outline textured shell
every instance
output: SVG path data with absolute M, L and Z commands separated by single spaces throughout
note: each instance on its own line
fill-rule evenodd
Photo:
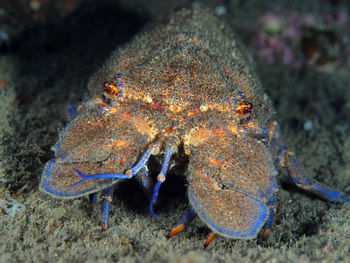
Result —
M 264 127 L 271 118 L 274 112 L 269 99 L 264 93 L 252 69 L 248 64 L 240 43 L 235 34 L 227 29 L 219 20 L 202 9 L 176 13 L 162 24 L 158 24 L 155 30 L 147 32 L 135 38 L 126 48 L 115 51 L 105 65 L 91 80 L 89 84 L 90 95 L 94 98 L 98 98 L 101 93 L 101 83 L 112 79 L 117 74 L 124 76 L 119 94 L 123 94 L 123 108 L 147 121 L 153 128 L 149 131 L 153 138 L 162 128 L 171 126 L 178 130 L 180 134 L 190 134 L 191 130 L 199 126 L 203 127 L 226 123 L 234 132 L 240 124 L 236 116 L 235 109 L 241 93 L 245 95 L 246 100 L 253 104 L 254 109 L 252 113 L 253 127 Z
M 178 161 L 176 166 L 181 171 L 185 163 L 189 163 L 187 169 L 189 201 L 196 213 L 213 231 L 231 238 L 253 238 L 265 223 L 270 213 L 268 203 L 276 190 L 275 171 L 268 144 L 262 142 L 259 138 L 267 139 L 267 126 L 274 112 L 269 99 L 264 93 L 253 69 L 249 66 L 235 35 L 213 16 L 205 11 L 194 8 L 192 10 L 179 12 L 157 25 L 156 29 L 148 31 L 137 37 L 127 46 L 114 52 L 104 66 L 92 78 L 89 83 L 89 96 L 79 109 L 76 117 L 60 135 L 60 139 L 54 148 L 57 157 L 46 165 L 42 182 L 42 189 L 61 198 L 71 198 L 99 191 L 117 183 L 120 179 L 100 177 L 78 183 L 81 178 L 76 169 L 85 174 L 92 175 L 114 173 L 124 173 L 133 166 L 150 145 L 156 143 L 159 148 L 153 155 L 163 155 L 167 145 L 175 142 Z

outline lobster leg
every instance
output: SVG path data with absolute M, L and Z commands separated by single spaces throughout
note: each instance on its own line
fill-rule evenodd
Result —
M 102 230 L 106 231 L 108 228 L 108 218 L 110 206 L 111 201 L 112 202 L 114 186 L 113 186 L 103 190 L 102 197 Z
M 275 153 L 277 162 L 280 166 L 285 167 L 294 183 L 300 188 L 313 193 L 320 197 L 332 202 L 349 202 L 349 197 L 341 193 L 341 192 L 328 189 L 320 185 L 321 184 L 311 182 L 303 173 L 298 162 L 293 157 L 293 152 L 288 151 L 287 147 L 281 145 L 281 136 L 278 130 L 277 123 L 273 121 L 270 126 L 268 134 L 271 140 L 271 144 Z
M 196 214 L 194 210 L 190 205 L 181 219 L 178 225 L 175 227 L 168 233 L 167 238 L 169 238 L 175 235 L 184 229 L 187 225 L 191 223 L 196 216 Z
M 161 185 L 166 179 L 166 173 L 168 169 L 169 163 L 172 155 L 174 151 L 175 146 L 172 143 L 167 146 L 165 155 L 165 159 L 164 159 L 161 171 L 157 177 L 157 182 L 154 188 L 154 191 L 149 205 L 149 209 L 152 215 L 153 216 L 159 219 L 161 218 L 160 216 L 156 215 L 153 211 L 153 206 L 155 203 L 158 197 L 158 193 Z

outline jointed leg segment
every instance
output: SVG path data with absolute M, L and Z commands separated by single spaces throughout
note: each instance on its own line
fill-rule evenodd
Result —
M 103 190 L 102 197 L 102 230 L 106 231 L 108 228 L 108 218 L 110 206 L 110 204 L 112 201 L 114 186 L 108 188 Z
M 92 179 L 101 179 L 105 178 L 114 179 L 129 179 L 136 175 L 140 169 L 144 166 L 152 154 L 155 149 L 157 145 L 155 144 L 146 150 L 146 151 L 143 155 L 140 160 L 132 169 L 128 171 L 124 174 L 106 173 L 108 174 L 96 174 L 88 175 L 84 174 L 78 170 L 74 169 L 77 173 L 82 179 L 75 183 L 67 187 L 72 187 L 77 185 L 87 180 Z
M 153 211 L 153 206 L 156 201 L 158 197 L 158 193 L 161 185 L 166 179 L 166 173 L 168 169 L 169 163 L 172 155 L 174 151 L 175 146 L 173 144 L 169 144 L 166 149 L 165 158 L 163 162 L 161 171 L 157 177 L 157 182 L 154 188 L 154 191 L 149 205 L 149 209 L 152 215 L 153 216 L 159 219 L 161 218 L 160 216 L 156 215 Z
M 291 178 L 296 185 L 302 189 L 309 191 L 329 201 L 334 202 L 349 202 L 349 197 L 337 191 L 330 190 L 321 186 L 317 183 L 313 183 L 303 174 L 297 161 L 293 158 L 293 154 L 290 150 L 289 152 L 286 147 L 280 145 L 281 137 L 277 127 L 277 123 L 273 122 L 270 126 L 268 133 L 268 137 L 269 136 L 276 155 L 276 160 L 279 165 L 286 168 Z
M 150 146 L 142 156 L 135 166 L 124 174 L 106 173 L 108 174 L 95 174 L 87 175 L 75 169 L 76 173 L 83 179 L 67 187 L 72 187 L 77 185 L 87 180 L 92 179 L 102 179 L 106 178 L 117 179 L 129 179 L 136 176 L 142 185 L 145 189 L 148 195 L 151 195 L 153 186 L 147 173 L 148 171 L 146 164 L 150 157 L 155 151 L 158 146 L 155 142 L 154 144 Z M 166 148 L 165 156 L 162 167 L 161 171 L 158 176 L 156 185 L 154 186 L 153 193 L 151 197 L 149 208 L 151 213 L 154 217 L 159 218 L 153 211 L 153 206 L 157 199 L 159 190 L 161 185 L 165 180 L 171 157 L 175 150 L 176 145 L 174 143 L 170 142 Z M 103 191 L 102 216 L 102 226 L 103 230 L 107 230 L 108 216 L 109 209 L 112 199 L 113 191 L 114 187 L 109 187 Z M 95 205 L 97 201 L 97 193 L 92 193 L 94 194 L 90 194 L 90 198 L 92 205 Z
M 184 229 L 187 225 L 191 223 L 196 216 L 196 214 L 193 208 L 190 206 L 186 211 L 185 213 L 181 219 L 178 225 L 169 232 L 167 236 L 169 238 L 175 235 Z

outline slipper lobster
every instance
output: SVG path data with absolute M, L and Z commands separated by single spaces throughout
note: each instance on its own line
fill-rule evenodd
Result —
M 197 215 L 213 232 L 205 243 L 206 247 L 216 234 L 235 239 L 254 239 L 265 225 L 265 236 L 272 227 L 275 207 L 275 195 L 277 188 L 275 164 L 286 168 L 290 176 L 297 186 L 332 202 L 348 202 L 349 198 L 337 191 L 329 190 L 307 179 L 290 151 L 281 144 L 281 138 L 277 124 L 273 119 L 274 112 L 272 104 L 247 60 L 244 50 L 234 33 L 214 16 L 199 7 L 178 12 L 157 24 L 156 28 L 138 36 L 124 48 L 116 50 L 101 69 L 89 81 L 89 98 L 78 107 L 76 115 L 59 135 L 58 142 L 52 148 L 56 158 L 47 163 L 42 174 L 40 189 L 57 198 L 74 198 L 89 195 L 92 203 L 96 205 L 98 192 L 102 191 L 102 229 L 108 229 L 108 214 L 115 185 L 125 179 L 136 178 L 148 194 L 150 201 L 149 208 L 152 215 L 158 217 L 153 210 L 160 188 L 170 170 L 187 170 L 183 175 L 187 177 L 189 206 L 178 226 L 169 233 L 169 237 L 179 232 Z M 152 155 L 163 161 L 155 184 L 150 177 L 148 162 Z

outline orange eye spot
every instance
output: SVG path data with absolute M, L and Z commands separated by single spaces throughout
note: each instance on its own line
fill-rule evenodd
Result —
M 236 109 L 236 113 L 239 115 L 245 115 L 250 113 L 252 109 L 252 104 L 248 102 L 242 101 L 238 107 Z
M 238 118 L 241 120 L 245 119 L 249 117 L 251 113 L 253 105 L 250 103 L 245 101 L 241 101 L 240 105 L 237 106 L 236 111 Z
M 110 82 L 105 82 L 104 85 L 104 94 L 105 96 L 111 98 L 109 97 L 114 97 L 118 96 L 118 90 L 114 83 Z

